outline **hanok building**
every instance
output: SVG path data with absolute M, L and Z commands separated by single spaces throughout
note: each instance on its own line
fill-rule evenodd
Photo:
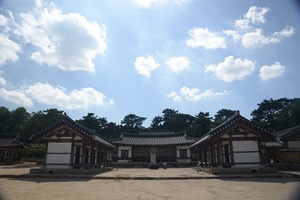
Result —
M 186 136 L 185 132 L 174 133 L 174 132 L 143 132 L 139 134 L 123 133 L 119 139 L 111 140 L 118 147 L 118 152 L 117 159 L 119 163 L 125 163 L 138 162 L 149 163 L 150 159 L 150 152 L 148 151 L 155 149 L 156 151 L 156 162 L 160 163 L 167 162 L 175 162 L 186 163 L 191 161 L 191 156 L 190 145 L 197 140 Z
M 30 148 L 20 141 L 20 136 L 19 134 L 15 135 L 17 136 L 11 137 L 0 138 L 0 162 L 16 162 L 20 161 L 21 157 L 21 153 L 23 149 L 25 149 Z
M 32 141 L 40 143 L 44 143 L 45 145 L 44 166 L 47 168 L 56 168 L 67 169 L 78 168 L 85 169 L 95 167 L 107 162 L 111 157 L 111 153 L 115 147 L 111 142 L 106 139 L 102 137 L 96 132 L 76 122 L 69 117 L 65 113 L 62 118 L 58 121 L 45 128 L 32 136 Z
M 232 117 L 220 125 L 216 127 L 203 136 L 190 147 L 196 147 L 199 151 L 199 158 L 201 165 L 207 168 L 212 168 L 216 167 L 221 168 L 239 167 L 243 168 L 260 167 L 266 160 L 265 155 L 265 142 L 275 141 L 275 137 L 269 132 L 259 127 L 250 121 L 240 115 L 238 110 Z
M 278 137 L 280 139 L 284 146 L 280 151 L 280 158 L 281 162 L 300 162 L 300 125 L 299 125 L 281 131 L 275 132 L 274 135 Z

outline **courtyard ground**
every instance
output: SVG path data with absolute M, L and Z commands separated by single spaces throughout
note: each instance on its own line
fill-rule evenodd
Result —
M 0 199 L 6 200 L 31 199 L 29 200 L 44 199 L 48 200 L 53 199 L 58 200 L 63 199 L 67 200 L 86 199 L 150 199 L 222 199 L 252 199 L 293 200 L 300 199 L 300 178 L 293 176 L 254 176 L 227 177 L 218 177 L 201 172 L 199 174 L 191 168 L 175 168 L 152 170 L 141 168 L 130 168 L 132 169 L 121 168 L 117 171 L 115 170 L 89 177 L 89 176 L 66 178 L 51 176 L 47 177 L 20 177 L 17 175 L 26 175 L 33 166 L 21 167 L 0 167 L 0 174 L 3 178 L 0 178 Z M 165 177 L 166 179 L 159 179 Z M 171 177 L 175 179 L 168 179 Z M 134 178 L 139 177 L 139 179 Z

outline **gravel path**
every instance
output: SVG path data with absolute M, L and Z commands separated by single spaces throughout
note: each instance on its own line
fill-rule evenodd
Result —
M 228 179 L 202 179 L 172 180 L 124 180 L 116 179 L 119 177 L 202 177 L 212 177 L 213 175 L 201 172 L 199 174 L 194 170 L 190 168 L 175 168 L 152 170 L 141 168 L 133 168 L 127 169 L 121 168 L 117 171 L 115 170 L 96 175 L 96 177 L 111 177 L 115 178 L 110 180 L 102 179 L 79 179 L 45 178 L 0 178 L 0 200 L 27 200 L 45 200 L 54 200 L 99 199 L 141 199 L 153 199 L 157 200 L 164 199 L 206 199 L 238 200 L 242 199 L 289 200 L 300 199 L 300 178 L 250 178 Z M 26 167 L 12 167 L 0 166 L 0 174 L 17 175 L 28 174 L 30 168 Z
M 230 180 L 212 179 L 190 180 L 181 180 L 179 181 L 173 180 L 100 180 L 94 179 L 90 180 L 58 179 L 25 179 L 21 180 L 13 179 L 0 179 L 0 187 L 1 199 L 14 200 L 53 200 L 51 199 L 60 200 L 76 200 L 87 199 L 91 200 L 96 199 L 150 199 L 160 200 L 165 199 L 191 199 L 203 199 L 207 200 L 212 199 L 232 200 L 249 199 L 264 199 L 268 200 L 299 199 L 300 196 L 294 192 L 300 192 L 300 179 L 265 179 L 248 179 Z

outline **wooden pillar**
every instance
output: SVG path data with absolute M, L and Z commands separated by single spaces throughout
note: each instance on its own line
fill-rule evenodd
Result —
M 210 145 L 210 154 L 211 152 L 210 159 L 210 165 L 212 166 L 214 163 L 214 150 L 212 145 Z
M 230 155 L 230 161 L 231 165 L 234 165 L 235 163 L 234 158 L 233 145 L 232 141 L 232 137 L 233 136 L 229 135 L 230 138 L 229 139 Z
M 92 142 L 91 147 L 91 152 L 90 165 L 93 167 L 95 163 L 95 154 L 94 145 Z
M 202 148 L 201 150 L 198 146 L 198 159 L 201 164 L 202 162 Z
M 218 165 L 221 165 L 221 159 L 220 146 L 220 142 L 218 142 L 217 145 L 217 159 Z
M 49 141 L 46 141 L 44 155 L 43 164 L 44 168 L 46 166 L 47 158 L 48 142 Z
M 86 155 L 85 160 L 85 164 L 88 168 L 89 164 L 90 152 L 90 149 L 88 148 L 86 148 Z
M 221 161 L 221 165 L 223 165 L 225 163 L 224 158 L 223 154 L 224 155 L 223 147 L 222 142 L 221 140 L 220 142 L 220 147 Z
M 162 162 L 161 151 L 161 146 L 158 146 L 159 160 L 161 162 Z
M 146 148 L 146 164 L 148 161 L 148 155 L 149 157 L 148 149 L 148 145 Z
M 97 148 L 97 164 L 99 164 L 100 166 L 101 162 L 101 146 L 98 145 Z
M 103 159 L 106 164 L 107 161 L 107 148 L 104 149 Z
M 74 152 L 75 145 L 74 142 L 74 138 L 73 136 L 71 147 L 70 163 L 71 168 L 72 167 L 74 162 L 74 155 L 75 157 Z
M 5 161 L 8 160 L 9 160 L 10 154 L 10 148 L 7 148 L 7 152 L 5 156 Z
M 257 143 L 258 147 L 260 162 L 260 164 L 264 164 L 266 162 L 263 162 L 263 156 L 262 158 L 263 154 L 262 156 L 262 150 L 261 145 L 260 147 L 261 141 L 259 137 L 257 140 Z
M 86 143 L 87 142 L 83 141 L 82 152 L 81 167 L 85 168 L 86 166 L 86 162 L 85 164 L 86 158 Z
M 207 166 L 207 147 L 205 147 L 204 150 L 204 158 L 205 166 Z

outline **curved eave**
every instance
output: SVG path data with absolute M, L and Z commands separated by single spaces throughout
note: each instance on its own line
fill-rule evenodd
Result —
M 210 135 L 207 135 L 203 137 L 191 145 L 191 147 L 194 147 L 199 145 L 205 142 L 206 140 L 207 142 L 210 138 Z

